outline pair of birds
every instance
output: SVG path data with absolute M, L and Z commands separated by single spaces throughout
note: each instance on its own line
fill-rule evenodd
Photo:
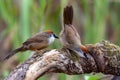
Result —
M 60 34 L 60 39 L 61 43 L 63 46 L 63 47 L 67 48 L 72 51 L 76 53 L 81 57 L 88 58 L 86 54 L 87 52 L 88 54 L 88 51 L 86 47 L 81 44 L 80 37 L 77 31 L 73 25 L 72 23 L 73 17 L 73 10 L 72 6 L 66 6 L 68 7 L 64 8 L 64 12 L 63 15 L 64 19 L 63 23 L 64 21 L 64 26 Z M 12 51 L 7 55 L 6 56 L 1 58 L 2 62 L 3 61 L 10 58 L 12 56 L 18 52 L 23 51 L 30 50 L 34 51 L 43 49 L 50 45 L 50 44 L 54 42 L 55 38 L 59 38 L 52 32 L 54 31 L 49 30 L 48 31 L 40 33 L 38 33 L 30 38 L 22 44 L 22 46 Z

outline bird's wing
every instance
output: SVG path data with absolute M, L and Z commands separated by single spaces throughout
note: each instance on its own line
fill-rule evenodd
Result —
M 41 43 L 45 41 L 47 44 L 47 37 L 43 35 L 38 35 L 40 34 L 30 37 L 32 38 L 26 39 L 28 40 L 24 42 L 23 45 L 28 45 L 32 43 Z
M 69 44 L 79 45 L 80 47 L 81 44 L 80 37 L 77 31 L 73 31 L 75 30 L 73 28 L 75 27 L 68 27 L 71 25 L 64 25 L 66 26 L 65 29 L 66 27 L 65 32 L 66 36 L 65 34 L 66 39 Z M 76 34 L 77 32 L 77 36 Z
M 48 45 L 48 40 L 47 36 L 43 35 L 37 35 L 35 36 L 34 36 L 30 38 L 25 42 L 23 44 L 24 47 L 30 50 L 40 50 L 47 47 Z

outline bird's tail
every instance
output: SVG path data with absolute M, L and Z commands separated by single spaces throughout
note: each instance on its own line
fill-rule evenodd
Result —
M 68 7 L 64 8 L 64 13 L 63 14 L 64 20 L 64 24 L 72 24 L 73 16 L 73 7 L 71 6 L 66 6 Z
M 24 47 L 23 46 L 21 47 L 16 49 L 12 51 L 6 55 L 4 56 L 6 57 L 0 57 L 0 61 L 2 62 L 8 59 L 18 52 L 21 51 L 25 51 Z

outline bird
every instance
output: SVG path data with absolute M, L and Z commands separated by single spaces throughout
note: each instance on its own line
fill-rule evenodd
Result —
M 4 56 L 6 57 L 1 57 L 0 61 L 3 61 L 10 58 L 10 57 L 19 52 L 28 51 L 26 50 L 36 51 L 41 50 L 47 47 L 52 43 L 53 43 L 56 38 L 58 39 L 59 37 L 54 34 L 53 31 L 49 30 L 48 30 L 44 32 L 41 32 L 37 33 L 25 41 L 22 45 L 22 46 L 12 51 L 6 55 Z
M 78 54 L 76 55 L 80 55 L 79 56 L 84 58 L 88 58 L 87 55 L 88 51 L 86 47 L 85 46 L 81 44 L 80 36 L 77 31 L 75 27 L 72 23 L 73 17 L 73 7 L 72 6 L 68 6 L 64 8 L 63 17 L 63 25 L 62 29 L 60 33 L 60 41 L 63 46 L 64 47 L 76 53 Z

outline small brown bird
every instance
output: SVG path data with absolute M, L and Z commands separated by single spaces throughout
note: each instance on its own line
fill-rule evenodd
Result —
M 3 61 L 9 58 L 18 52 L 29 50 L 34 51 L 43 49 L 47 47 L 52 43 L 54 42 L 55 38 L 59 38 L 52 32 L 54 31 L 49 30 L 48 31 L 40 33 L 38 33 L 25 41 L 22 46 L 14 50 L 4 57 L 0 57 L 1 59 L 0 60 Z
M 64 26 L 60 34 L 60 40 L 61 42 L 64 47 L 69 49 L 73 51 L 79 55 L 81 57 L 87 58 L 86 52 L 87 54 L 87 48 L 81 44 L 80 37 L 77 31 L 72 23 L 73 17 L 73 7 L 71 6 L 66 6 L 68 7 L 64 8 L 64 14 L 63 12 L 64 22 Z

